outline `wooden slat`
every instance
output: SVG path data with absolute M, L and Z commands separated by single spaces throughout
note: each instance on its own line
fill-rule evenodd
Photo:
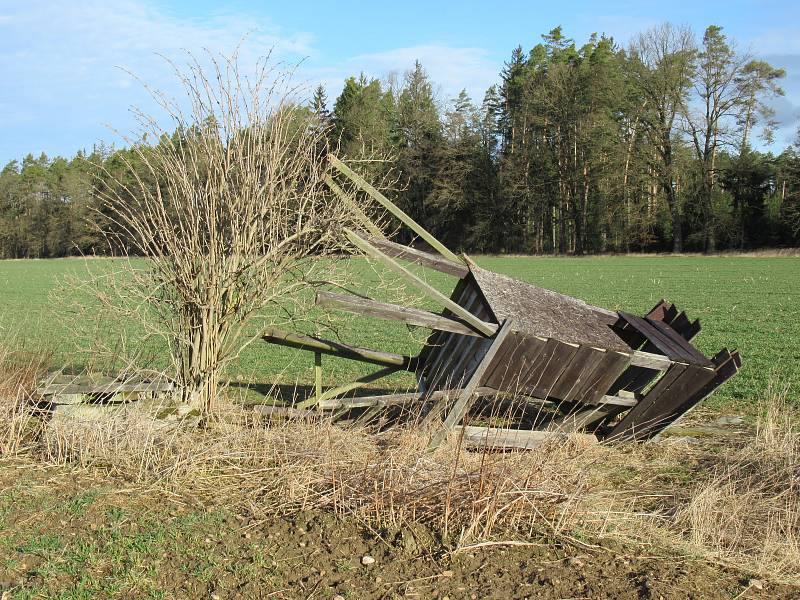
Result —
M 253 411 L 266 416 L 275 416 L 291 418 L 318 418 L 322 415 L 319 411 L 312 409 L 307 409 L 303 410 L 291 407 L 264 405 L 256 405 L 252 407 Z
M 572 397 L 572 401 L 593 404 L 597 403 L 609 390 L 614 383 L 630 365 L 630 356 L 626 354 L 609 350 L 595 368 L 585 385 L 580 388 L 576 394 Z
M 323 409 L 334 409 L 344 407 L 352 409 L 357 408 L 378 406 L 383 407 L 425 401 L 438 401 L 445 398 L 456 397 L 461 393 L 463 389 L 448 389 L 437 391 L 427 395 L 419 392 L 364 396 L 360 396 L 349 398 L 339 398 L 325 401 L 319 407 Z M 479 386 L 475 391 L 476 396 L 498 396 L 506 393 L 489 387 Z
M 399 369 L 393 366 L 389 366 L 361 377 L 352 382 L 347 383 L 327 390 L 317 396 L 308 399 L 297 404 L 297 408 L 306 408 L 315 404 L 319 404 L 336 397 L 342 395 L 397 372 Z
M 707 397 L 726 381 L 737 373 L 741 365 L 741 360 L 737 351 L 729 353 L 727 349 L 723 349 L 711 359 L 715 366 L 713 378 L 691 394 L 685 396 L 679 405 L 665 410 L 662 419 L 661 427 L 650 432 L 650 437 L 658 437 L 663 430 L 677 423 L 701 401 Z
M 465 426 L 461 426 L 454 429 L 458 434 L 462 434 L 466 446 L 470 447 L 494 449 L 532 449 L 547 441 L 558 440 L 562 441 L 568 439 L 568 434 L 552 431 L 523 430 Z M 597 442 L 597 438 L 593 435 L 587 434 L 571 434 L 579 437 L 587 442 Z
M 334 181 L 329 175 L 325 175 L 324 181 L 328 186 L 348 207 L 369 233 L 376 238 L 385 238 L 384 234 L 362 210 L 357 204 L 355 200 L 345 193 Z
M 658 329 L 678 347 L 679 347 L 688 361 L 694 364 L 698 364 L 710 366 L 712 362 L 690 344 L 679 334 L 668 325 L 658 321 L 650 321 L 650 323 Z
M 481 333 L 476 331 L 465 323 L 427 311 L 377 301 L 369 299 L 323 291 L 317 294 L 316 304 L 326 308 L 333 308 L 355 314 L 363 315 L 385 320 L 402 322 L 408 325 L 418 326 L 465 335 L 483 337 Z
M 647 423 L 648 414 L 659 399 L 682 374 L 689 366 L 685 364 L 676 363 L 662 376 L 636 406 L 631 409 L 611 431 L 606 439 L 621 440 L 626 440 L 636 435 L 636 430 L 640 427 L 644 428 Z
M 329 292 L 318 292 L 317 297 L 317 305 L 327 308 L 333 308 L 358 315 L 363 315 L 386 321 L 395 321 L 419 327 L 479 337 L 484 336 L 464 323 L 441 315 L 423 310 L 362 298 Z
M 562 374 L 552 392 L 553 397 L 566 401 L 571 401 L 583 387 L 591 376 L 597 366 L 604 357 L 606 352 L 602 350 L 588 346 L 582 346 L 578 351 L 569 366 Z
M 493 336 L 497 329 L 495 324 L 485 322 L 463 308 L 433 287 L 400 265 L 396 261 L 379 250 L 351 230 L 345 228 L 344 230 L 350 240 L 365 253 L 405 278 L 410 283 L 418 289 L 450 310 L 454 314 L 461 318 L 486 336 Z
M 586 408 L 568 414 L 554 420 L 548 426 L 548 430 L 563 432 L 573 432 L 589 428 L 618 411 L 620 407 L 610 405 L 599 405 L 594 407 Z
M 646 368 L 660 371 L 664 371 L 668 369 L 674 361 L 662 355 L 637 350 L 632 353 L 630 362 L 631 366 L 643 367 Z
M 501 350 L 502 358 L 498 357 L 494 364 L 490 366 L 490 373 L 487 373 L 486 384 L 499 389 L 505 389 L 510 391 L 526 389 L 529 379 L 528 375 L 545 349 L 547 340 L 514 332 L 507 339 L 504 346 Z
M 374 350 L 310 336 L 288 332 L 275 328 L 268 328 L 263 336 L 264 340 L 268 342 L 304 350 L 312 351 L 359 361 L 388 366 L 394 366 L 409 371 L 416 371 L 417 361 L 412 357 Z
M 435 255 L 406 246 L 385 239 L 371 238 L 368 240 L 384 253 L 394 258 L 400 259 L 430 268 L 434 270 L 460 278 L 464 277 L 469 273 L 469 269 L 462 263 L 455 263 Z
M 652 343 L 656 346 L 658 350 L 673 360 L 680 360 L 684 358 L 684 354 L 675 344 L 648 321 L 639 317 L 620 311 L 619 314 L 631 325 L 648 339 Z
M 545 343 L 545 347 L 533 364 L 525 373 L 523 370 L 523 390 L 527 390 L 530 394 L 540 397 L 547 397 L 556 383 L 560 375 L 569 364 L 578 347 L 574 345 L 570 345 L 551 338 Z
M 329 158 L 331 164 L 380 204 L 429 244 L 433 248 L 443 256 L 456 263 L 463 262 L 460 258 L 448 249 L 432 235 L 413 219 L 398 207 L 339 159 L 330 153 Z
M 121 393 L 133 393 L 164 392 L 174 390 L 174 382 L 164 377 L 148 381 L 140 380 L 127 380 L 121 381 L 111 378 L 104 378 L 100 381 L 90 382 L 49 383 L 36 389 L 37 394 L 43 396 L 84 394 L 89 395 L 105 395 Z
M 503 325 L 479 364 L 472 374 L 469 381 L 459 396 L 453 407 L 449 410 L 440 430 L 434 435 L 429 445 L 430 448 L 435 448 L 443 441 L 454 427 L 459 424 L 470 407 L 474 402 L 474 394 L 477 388 L 482 385 L 484 374 L 513 327 L 513 320 L 509 319 Z

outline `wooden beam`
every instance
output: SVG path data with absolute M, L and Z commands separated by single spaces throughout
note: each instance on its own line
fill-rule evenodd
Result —
M 385 366 L 392 366 L 409 371 L 415 371 L 417 367 L 417 360 L 412 357 L 389 353 L 327 340 L 320 338 L 287 332 L 276 328 L 268 328 L 262 337 L 265 341 L 276 344 L 340 357 Z
M 423 239 L 433 248 L 443 256 L 456 263 L 463 262 L 460 258 L 452 252 L 420 225 L 344 163 L 332 154 L 329 154 L 328 157 L 332 165 L 351 180 L 364 191 Z
M 469 272 L 469 268 L 460 263 L 455 263 L 432 254 L 387 240 L 373 237 L 368 240 L 376 247 L 387 255 L 395 258 L 404 260 L 430 268 L 446 274 L 452 275 L 460 279 L 466 276 Z
M 570 434 L 556 431 L 522 430 L 482 427 L 470 426 L 456 426 L 453 431 L 463 435 L 464 442 L 469 447 L 496 449 L 508 448 L 523 449 L 531 449 L 547 441 L 554 440 L 566 440 Z M 571 434 L 587 441 L 597 442 L 597 438 L 590 434 Z
M 366 396 L 328 400 L 320 404 L 321 409 L 334 409 L 342 407 L 355 408 L 379 406 L 379 407 L 410 403 L 419 400 L 424 396 L 426 401 L 438 401 L 448 397 L 454 397 L 461 393 L 461 389 L 437 391 L 427 395 L 421 392 L 416 392 L 397 394 Z M 475 391 L 476 396 L 493 396 L 506 394 L 504 392 L 485 387 L 480 387 Z
M 599 405 L 612 405 L 628 407 L 633 407 L 638 403 L 638 399 L 636 398 L 625 397 L 621 395 L 616 396 L 612 395 L 605 395 L 594 404 Z
M 74 382 L 60 383 L 49 383 L 36 389 L 36 393 L 42 396 L 82 394 L 89 395 L 104 395 L 122 393 L 166 392 L 174 389 L 174 382 L 165 377 L 156 377 L 149 381 L 138 379 L 120 381 L 110 377 L 92 381 L 82 381 L 76 378 Z
M 316 304 L 323 307 L 341 310 L 355 314 L 373 317 L 384 320 L 397 321 L 410 325 L 425 327 L 434 330 L 446 331 L 463 335 L 483 337 L 481 333 L 462 322 L 441 315 L 418 309 L 410 308 L 363 298 L 322 291 L 317 294 Z M 494 324 L 495 330 L 500 328 Z
M 296 408 L 290 407 L 266 405 L 255 405 L 251 408 L 256 412 L 266 416 L 273 416 L 291 418 L 318 418 L 322 415 L 318 411 L 309 409 L 301 410 Z
M 433 437 L 429 445 L 431 449 L 438 447 L 454 427 L 459 424 L 475 400 L 475 392 L 482 382 L 486 371 L 491 364 L 513 327 L 513 319 L 508 319 L 503 325 L 484 356 L 473 372 L 466 386 L 461 392 L 457 400 L 448 413 L 440 429 Z
M 632 352 L 631 363 L 630 361 L 631 366 L 643 367 L 646 368 L 661 371 L 665 371 L 675 362 L 664 355 L 641 351 L 637 351 Z
M 461 306 L 403 267 L 393 259 L 382 252 L 351 230 L 344 229 L 350 241 L 369 256 L 383 264 L 403 277 L 418 289 L 441 304 L 457 316 L 461 318 L 486 336 L 493 336 L 498 329 L 495 324 L 485 322 Z
M 353 198 L 352 198 L 341 189 L 329 175 L 325 175 L 324 181 L 333 192 L 337 196 L 347 205 L 364 227 L 370 234 L 378 239 L 386 238 L 383 233 L 361 209 Z

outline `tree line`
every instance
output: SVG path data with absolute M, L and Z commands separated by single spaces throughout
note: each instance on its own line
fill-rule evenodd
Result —
M 644 251 L 710 251 L 800 245 L 800 140 L 777 155 L 753 148 L 758 137 L 770 144 L 776 124 L 768 99 L 784 93 L 779 84 L 785 72 L 739 51 L 719 26 L 709 26 L 699 40 L 689 28 L 663 24 L 637 35 L 626 48 L 606 36 L 593 35 L 580 46 L 556 27 L 528 52 L 517 47 L 479 104 L 464 91 L 446 104 L 438 100 L 433 82 L 418 61 L 406 75 L 379 80 L 362 75 L 348 78 L 331 107 L 322 86 L 317 88 L 306 110 L 328 130 L 328 144 L 347 160 L 369 156 L 387 159 L 361 163 L 361 168 L 377 178 L 396 173 L 393 200 L 451 248 L 474 252 L 555 254 Z M 0 258 L 51 257 L 82 253 L 102 253 L 107 249 L 91 224 L 98 209 L 97 186 L 124 161 L 134 157 L 129 149 L 100 148 L 70 159 L 30 156 L 7 164 L 0 174 Z

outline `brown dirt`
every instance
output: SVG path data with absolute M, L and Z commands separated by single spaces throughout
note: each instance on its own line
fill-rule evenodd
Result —
M 438 539 L 422 526 L 400 529 L 389 526 L 374 529 L 349 517 L 340 518 L 329 512 L 305 511 L 261 520 L 244 511 L 232 511 L 219 501 L 187 489 L 179 493 L 137 486 L 93 472 L 41 466 L 34 463 L 0 461 L 0 590 L 5 598 L 59 597 L 64 598 L 114 597 L 137 598 L 349 598 L 582 598 L 800 598 L 800 589 L 752 580 L 751 576 L 697 560 L 653 550 L 651 557 L 615 542 L 594 544 L 573 540 L 541 539 L 538 543 L 524 546 L 490 545 L 453 552 L 453 541 Z M 363 556 L 373 557 L 374 564 L 362 565 Z

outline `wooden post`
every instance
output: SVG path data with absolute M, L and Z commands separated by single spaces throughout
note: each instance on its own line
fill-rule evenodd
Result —
M 334 181 L 328 174 L 323 180 L 328 186 L 350 209 L 365 228 L 372 235 L 380 239 L 386 238 L 383 233 L 361 209 L 357 204 L 354 199 L 350 198 Z
M 463 263 L 463 260 L 447 248 L 426 230 L 398 207 L 340 160 L 330 153 L 328 157 L 334 167 L 350 179 L 364 191 L 422 238 L 433 248 L 443 256 L 456 263 Z
M 315 386 L 315 395 L 318 403 L 323 393 L 322 388 L 322 354 L 318 351 L 314 353 L 314 364 Z
M 408 282 L 431 298 L 435 300 L 487 337 L 495 334 L 497 330 L 497 325 L 485 322 L 446 296 L 412 273 L 351 230 L 344 228 L 345 232 L 354 245 L 363 251 L 369 256 L 378 261 L 405 278 Z

